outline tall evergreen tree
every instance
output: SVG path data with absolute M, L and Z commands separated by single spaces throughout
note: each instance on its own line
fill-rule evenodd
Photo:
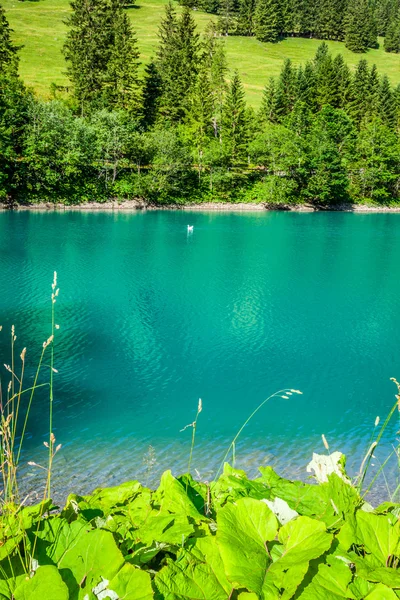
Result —
M 274 77 L 270 77 L 268 83 L 265 87 L 263 93 L 262 101 L 260 111 L 260 116 L 261 120 L 273 123 L 277 123 L 279 119 L 276 109 L 277 103 L 277 90 L 276 81 Z
M 179 122 L 184 118 L 189 93 L 197 75 L 199 56 L 199 36 L 196 32 L 196 27 L 189 7 L 184 7 L 180 18 L 176 19 L 175 13 L 171 4 L 167 4 L 165 16 L 161 23 L 159 33 L 160 42 L 157 54 L 157 66 L 162 82 L 162 92 L 159 104 L 160 115 L 172 121 Z
M 376 27 L 368 0 L 349 0 L 344 20 L 345 42 L 346 47 L 352 51 L 358 53 L 362 53 L 366 52 L 368 48 L 377 46 L 377 36 Z
M 67 21 L 68 29 L 64 52 L 67 62 L 67 73 L 73 84 L 75 96 L 83 112 L 89 106 L 114 105 L 124 108 L 137 105 L 138 89 L 137 71 L 138 67 L 138 55 L 135 38 L 127 16 L 125 15 L 122 0 L 71 0 L 72 13 Z
M 11 42 L 11 30 L 3 8 L 0 6 L 0 196 L 1 200 L 13 201 L 18 193 L 21 192 L 20 185 L 22 164 L 21 159 L 25 129 L 28 122 L 28 108 L 31 100 L 18 74 L 18 48 Z
M 224 42 L 218 37 L 215 27 L 212 21 L 206 30 L 203 43 L 203 52 L 200 61 L 208 71 L 213 103 L 213 117 L 214 131 L 216 138 L 218 135 L 219 127 L 222 120 L 222 112 L 224 99 L 227 89 L 226 76 L 228 72 L 228 68 Z
M 111 47 L 109 59 L 105 76 L 105 87 L 104 96 L 106 105 L 111 108 L 122 109 L 138 112 L 141 105 L 139 79 L 138 73 L 139 61 L 139 52 L 137 46 L 137 41 L 132 29 L 128 15 L 123 11 L 121 5 L 115 14 L 113 26 L 113 43 Z
M 350 70 L 348 66 L 344 61 L 343 56 L 340 54 L 334 58 L 333 63 L 333 67 L 336 79 L 335 87 L 338 93 L 338 97 L 339 101 L 338 105 L 340 108 L 344 108 L 348 105 L 351 100 L 352 94 L 352 76 Z
M 387 75 L 384 75 L 381 80 L 379 89 L 378 94 L 378 104 L 376 113 L 380 116 L 385 125 L 389 126 L 390 128 L 394 129 L 396 125 L 396 103 L 394 95 L 392 91 L 390 83 Z
M 292 110 L 296 101 L 296 73 L 292 66 L 291 60 L 286 59 L 283 66 L 278 80 L 275 99 L 275 112 L 277 121 L 281 122 L 284 117 Z
M 400 11 L 394 15 L 387 27 L 384 42 L 384 48 L 386 52 L 399 53 L 400 51 Z
M 338 40 L 342 40 L 344 36 L 343 25 L 344 0 L 320 0 L 318 4 L 318 8 L 316 16 L 316 33 L 321 39 Z
M 11 39 L 11 30 L 7 19 L 3 7 L 0 6 L 0 68 L 6 67 L 12 64 L 17 68 L 18 60 L 18 54 L 17 56 L 18 47 L 14 45 Z
M 237 71 L 235 71 L 232 78 L 227 94 L 224 106 L 222 137 L 224 143 L 228 148 L 232 161 L 235 162 L 245 159 L 248 140 L 248 124 L 246 112 L 245 94 L 243 86 Z
M 348 106 L 348 111 L 350 115 L 359 125 L 368 113 L 368 109 L 370 101 L 370 74 L 367 61 L 363 59 L 359 61 L 353 77 L 352 89 L 351 94 L 351 99 Z
M 148 128 L 152 126 L 156 121 L 159 101 L 162 91 L 162 81 L 156 65 L 154 61 L 152 61 L 145 66 L 145 74 L 142 94 L 143 108 L 143 114 L 142 121 L 145 127 Z
M 236 33 L 237 29 L 238 13 L 238 8 L 236 0 L 220 0 L 219 4 L 218 15 L 219 13 L 218 22 L 218 28 L 221 33 L 225 35 L 232 33 Z
M 239 12 L 237 24 L 237 33 L 241 35 L 250 36 L 254 35 L 254 20 L 255 14 L 256 0 L 241 0 L 239 7 Z
M 282 31 L 282 20 L 281 9 L 279 0 L 257 0 L 256 8 L 254 16 L 254 29 L 256 38 L 263 42 L 277 42 Z

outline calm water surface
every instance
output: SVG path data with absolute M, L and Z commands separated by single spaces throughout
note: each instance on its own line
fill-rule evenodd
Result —
M 304 474 L 313 451 L 324 452 L 320 436 L 324 432 L 332 448 L 347 453 L 349 467 L 354 471 L 369 440 L 376 415 L 385 416 L 395 398 L 390 376 L 400 377 L 399 335 L 400 331 L 400 215 L 394 214 L 183 213 L 157 212 L 124 214 L 92 213 L 0 213 L 0 339 L 1 363 L 9 362 L 8 335 L 12 322 L 17 327 L 17 351 L 26 345 L 32 362 L 49 333 L 49 299 L 53 270 L 58 272 L 60 295 L 56 306 L 59 328 L 56 347 L 55 404 L 54 431 L 63 448 L 57 458 L 55 486 L 61 495 L 65 486 L 78 492 L 132 478 L 153 481 L 163 469 L 172 467 L 176 474 L 186 469 L 192 430 L 179 431 L 194 418 L 199 397 L 204 399 L 193 463 L 203 479 L 212 478 L 233 435 L 252 409 L 274 391 L 286 387 L 299 388 L 304 395 L 271 401 L 245 429 L 237 449 L 238 464 L 254 475 L 259 464 L 272 464 L 284 475 Z M 43 442 L 48 420 L 47 398 L 38 394 L 30 423 L 26 460 L 45 461 Z M 378 456 L 383 459 L 397 431 L 394 423 Z M 144 458 L 150 444 L 154 449 L 157 462 L 150 472 Z M 27 467 L 24 482 L 36 482 L 36 470 Z M 187 236 L 186 223 L 194 224 L 194 235 Z

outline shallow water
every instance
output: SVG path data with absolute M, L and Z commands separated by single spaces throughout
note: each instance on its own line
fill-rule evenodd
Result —
M 236 431 L 254 407 L 270 394 L 284 387 L 300 389 L 304 395 L 270 401 L 245 429 L 236 448 L 237 464 L 254 475 L 259 464 L 272 464 L 284 475 L 303 474 L 313 451 L 324 452 L 320 434 L 326 435 L 332 449 L 346 452 L 350 469 L 354 472 L 369 441 L 376 415 L 385 416 L 394 401 L 395 388 L 388 378 L 400 375 L 399 333 L 400 329 L 400 214 L 295 213 L 196 213 L 159 211 L 144 213 L 0 213 L 0 339 L 1 363 L 9 362 L 8 339 L 12 322 L 17 327 L 17 350 L 27 347 L 32 362 L 49 333 L 51 281 L 54 269 L 58 272 L 60 294 L 56 307 L 57 330 L 54 433 L 63 447 L 56 459 L 55 492 L 62 496 L 67 488 L 82 491 L 136 477 L 152 483 L 166 467 L 177 473 L 186 470 L 192 429 L 180 430 L 194 419 L 199 396 L 204 404 L 199 419 L 193 465 L 204 479 L 211 479 Z M 43 392 L 35 399 L 24 460 L 45 461 L 44 442 L 48 420 L 48 400 Z M 377 457 L 383 460 L 399 428 L 394 422 Z M 25 486 L 37 486 L 38 470 L 25 468 Z M 157 463 L 150 468 L 145 456 L 150 444 L 154 449 Z M 194 224 L 194 233 L 188 236 L 187 223 Z

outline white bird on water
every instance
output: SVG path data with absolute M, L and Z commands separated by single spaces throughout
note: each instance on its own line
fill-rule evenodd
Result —
M 187 225 L 187 231 L 188 233 L 193 232 L 194 228 L 194 226 L 192 225 Z

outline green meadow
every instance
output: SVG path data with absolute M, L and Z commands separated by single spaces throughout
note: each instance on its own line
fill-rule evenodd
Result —
M 68 85 L 62 48 L 66 32 L 65 21 L 70 10 L 68 0 L 43 0 L 22 2 L 15 0 L 4 0 L 3 3 L 17 43 L 22 45 L 20 71 L 24 81 L 43 97 L 49 97 L 51 84 Z M 230 69 L 237 68 L 245 86 L 249 103 L 255 107 L 260 104 L 261 92 L 270 76 L 279 74 L 284 58 L 289 58 L 296 64 L 303 63 L 312 57 L 321 41 L 314 39 L 290 38 L 276 44 L 260 42 L 254 38 L 230 36 L 226 38 L 226 48 Z M 167 0 L 139 0 L 138 4 L 128 9 L 136 32 L 143 63 L 147 62 L 154 55 L 157 44 L 157 30 Z M 381 47 L 364 55 L 355 54 L 347 50 L 342 42 L 328 42 L 331 51 L 335 54 L 341 52 L 349 65 L 355 66 L 361 57 L 366 57 L 371 64 L 375 62 L 381 74 L 386 73 L 394 84 L 400 83 L 400 55 L 384 53 L 381 39 Z M 201 32 L 214 16 L 206 13 L 195 12 L 195 18 Z

